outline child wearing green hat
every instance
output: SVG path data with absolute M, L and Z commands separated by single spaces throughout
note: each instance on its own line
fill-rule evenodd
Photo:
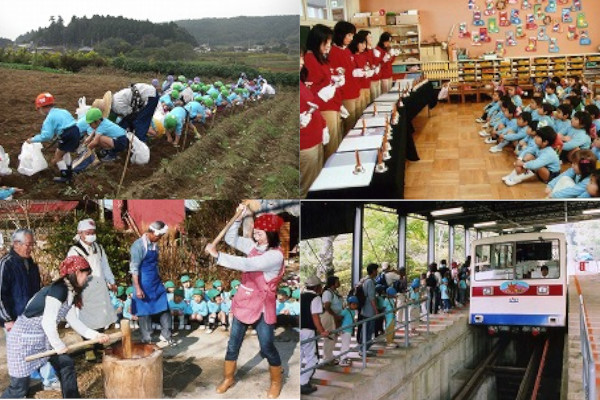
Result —
M 178 321 L 178 329 L 182 329 L 185 327 L 186 331 L 191 329 L 190 325 L 185 324 L 185 314 L 191 314 L 188 310 L 188 305 L 184 301 L 184 289 L 176 289 L 174 292 L 174 299 L 171 301 L 169 301 L 169 307 L 172 317 L 171 330 L 174 330 L 175 320 L 177 317 Z
M 219 320 L 221 324 L 224 331 L 228 331 L 230 325 L 230 321 L 232 317 L 231 308 L 232 302 L 228 292 L 228 297 L 223 296 L 226 293 L 222 293 L 220 297 L 221 297 L 220 309 L 219 316 Z
M 123 312 L 124 300 L 126 299 L 125 290 L 125 286 L 118 286 L 116 293 L 112 291 L 109 291 L 109 296 L 111 300 L 111 303 L 117 315 L 117 321 L 115 324 L 115 328 L 119 330 L 120 326 L 119 322 L 123 317 Z
M 220 304 L 222 299 L 220 295 L 218 290 L 214 289 L 210 289 L 207 293 L 209 299 L 207 303 L 208 311 L 208 327 L 209 329 L 205 332 L 208 334 L 212 333 L 216 329 L 217 323 L 217 318 L 219 318 Z
M 125 290 L 126 298 L 123 305 L 123 318 L 130 320 L 130 325 L 131 329 L 137 329 L 139 326 L 137 322 L 137 317 L 132 309 L 132 298 L 134 291 L 133 286 L 130 286 Z
M 176 288 L 174 282 L 170 280 L 169 280 L 164 283 L 165 288 L 167 291 L 167 299 L 169 302 L 174 300 L 174 293 Z
M 192 282 L 189 276 L 187 275 L 183 275 L 180 280 L 182 286 L 184 291 L 184 301 L 189 305 L 192 299 L 193 292 L 194 288 L 192 286 Z
M 199 288 L 194 288 L 193 293 L 192 300 L 190 304 L 190 323 L 193 321 L 199 321 L 201 329 L 205 329 L 208 315 L 208 307 L 206 302 L 204 299 L 204 291 Z M 199 280 L 196 283 L 197 286 L 199 282 L 204 282 Z

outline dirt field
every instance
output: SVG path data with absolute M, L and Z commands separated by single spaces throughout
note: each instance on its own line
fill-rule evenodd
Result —
M 279 108 L 275 119 L 264 120 L 273 126 L 261 126 L 261 130 L 269 132 L 272 139 L 268 143 L 252 142 L 259 148 L 249 154 L 250 158 L 231 157 L 231 152 L 235 152 L 242 147 L 235 132 L 228 133 L 228 142 L 219 144 L 220 148 L 215 153 L 209 145 L 198 149 L 195 144 L 180 152 L 160 138 L 150 142 L 151 156 L 150 163 L 143 166 L 130 165 L 120 195 L 116 196 L 117 186 L 124 166 L 124 156 L 112 163 L 104 163 L 95 169 L 78 175 L 71 186 L 53 183 L 51 178 L 57 174 L 49 169 L 30 177 L 17 174 L 18 158 L 23 141 L 39 132 L 43 119 L 35 110 L 33 102 L 39 92 L 49 91 L 55 96 L 58 107 L 65 108 L 74 114 L 79 97 L 85 96 L 89 105 L 96 98 L 100 98 L 107 89 L 115 92 L 136 82 L 148 82 L 155 76 L 129 75 L 120 71 L 102 70 L 87 71 L 77 74 L 63 74 L 3 69 L 0 90 L 5 94 L 0 99 L 0 143 L 11 158 L 12 175 L 0 178 L 0 185 L 14 186 L 26 189 L 21 198 L 67 199 L 96 198 L 126 198 L 131 195 L 140 198 L 181 198 L 185 196 L 199 198 L 220 198 L 220 194 L 227 195 L 233 192 L 237 198 L 265 195 L 271 198 L 297 197 L 298 178 L 297 123 L 298 96 L 297 91 L 285 88 L 276 100 L 252 105 L 234 116 L 248 122 L 258 115 L 270 115 L 271 109 Z M 208 160 L 200 169 L 193 169 L 193 179 L 177 179 L 167 186 L 158 184 L 156 177 L 149 179 L 155 172 L 166 171 L 171 163 L 179 158 L 190 159 L 199 157 Z M 218 114 L 214 125 L 209 131 L 199 126 L 199 131 L 203 137 L 220 137 L 219 126 L 233 116 Z M 272 175 L 265 184 L 254 175 L 255 171 L 267 163 Z M 265 159 L 264 153 L 277 154 L 282 150 L 281 142 L 286 144 L 285 152 L 290 154 L 279 155 L 275 164 Z M 43 150 L 48 161 L 55 152 L 54 148 Z M 254 184 L 238 185 L 240 181 L 258 183 Z M 183 167 L 181 174 L 188 171 Z M 195 148 L 192 156 L 188 154 Z M 234 142 L 238 147 L 229 144 Z

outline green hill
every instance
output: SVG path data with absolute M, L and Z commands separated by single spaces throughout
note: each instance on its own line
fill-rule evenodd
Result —
M 291 49 L 299 49 L 299 15 L 284 16 L 243 17 L 226 18 L 211 18 L 175 21 L 177 25 L 185 29 L 195 38 L 198 43 L 207 44 L 213 47 L 223 47 L 264 45 L 273 47 L 283 45 Z

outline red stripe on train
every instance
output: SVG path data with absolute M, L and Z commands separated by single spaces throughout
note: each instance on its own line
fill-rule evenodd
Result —
M 491 295 L 486 295 L 484 296 L 483 291 L 484 287 L 474 287 L 472 290 L 472 296 L 476 297 L 480 296 L 482 297 L 501 296 L 563 296 L 563 285 L 532 285 L 524 292 L 519 294 L 515 293 L 505 293 L 501 291 L 499 286 L 492 286 L 493 291 Z M 548 286 L 548 294 L 537 294 L 537 287 L 541 286 Z

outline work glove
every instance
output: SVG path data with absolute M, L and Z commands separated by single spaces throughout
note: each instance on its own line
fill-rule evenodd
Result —
M 375 57 L 379 58 L 381 54 L 381 52 L 377 49 L 373 49 L 373 53 Z
M 304 113 L 300 113 L 300 128 L 304 128 L 307 127 L 310 122 L 312 118 L 312 114 L 306 113 L 308 112 L 302 112 Z
M 386 53 L 383 58 L 383 62 L 388 62 L 391 58 L 391 57 L 389 53 Z
M 349 111 L 342 105 L 340 109 L 341 117 L 342 118 L 346 119 L 349 115 Z
M 323 134 L 322 141 L 323 145 L 327 145 L 329 143 L 330 139 L 329 131 L 327 127 L 326 126 L 323 130 Z
M 380 66 L 378 65 L 375 69 L 375 73 L 376 75 L 380 73 Z
M 333 85 L 329 85 L 324 87 L 318 92 L 318 97 L 322 99 L 325 103 L 331 100 L 335 95 L 335 88 Z
M 369 78 L 373 77 L 375 73 L 375 71 L 373 70 L 370 70 L 366 71 L 366 77 Z
M 362 69 L 357 69 L 359 68 L 355 69 L 354 69 L 352 73 L 353 77 L 358 78 L 362 78 L 366 76 L 366 72 Z
M 345 76 L 343 75 L 332 75 L 331 80 L 333 81 L 336 88 L 342 87 L 345 83 Z

